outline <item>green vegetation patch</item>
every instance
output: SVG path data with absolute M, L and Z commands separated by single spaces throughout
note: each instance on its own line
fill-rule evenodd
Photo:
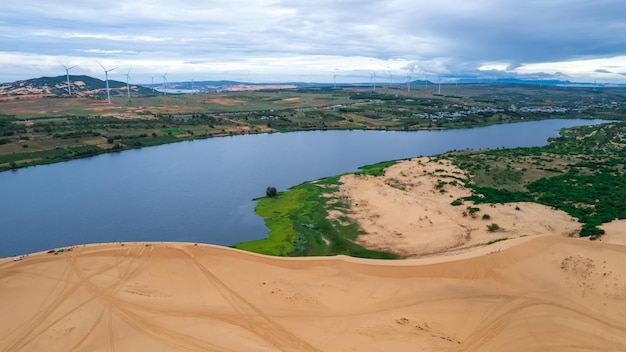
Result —
M 260 216 L 264 217 L 266 225 L 270 229 L 268 238 L 236 244 L 235 248 L 263 254 L 279 256 L 309 256 L 346 255 L 357 257 L 385 259 L 394 259 L 399 257 L 394 254 L 370 250 L 364 248 L 355 242 L 357 236 L 363 233 L 356 224 L 350 222 L 345 215 L 335 220 L 328 220 L 328 210 L 331 209 L 346 213 L 349 207 L 333 196 L 339 186 L 339 175 L 312 182 L 307 182 L 291 188 L 284 192 L 279 192 L 276 197 L 266 197 L 260 198 L 255 210 Z
M 163 128 L 165 129 L 161 129 L 161 132 L 165 134 L 177 134 L 182 132 L 183 131 L 179 128 Z
M 384 170 L 389 167 L 396 164 L 399 161 L 395 160 L 397 161 L 387 161 L 369 165 L 359 167 L 360 172 L 356 173 L 359 174 L 373 176 L 380 176 L 384 175 Z

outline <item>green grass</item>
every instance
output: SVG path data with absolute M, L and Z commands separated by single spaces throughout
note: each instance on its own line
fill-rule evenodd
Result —
M 179 128 L 164 128 L 166 129 L 161 129 L 161 132 L 167 134 L 173 134 L 180 133 L 183 131 Z
M 394 259 L 399 257 L 393 254 L 365 249 L 354 241 L 362 232 L 356 224 L 347 221 L 347 217 L 332 221 L 328 219 L 328 208 L 346 212 L 347 206 L 331 196 L 336 191 L 339 183 L 339 175 L 312 182 L 307 182 L 294 187 L 284 192 L 280 192 L 277 197 L 261 197 L 254 211 L 264 218 L 267 226 L 270 230 L 268 238 L 236 244 L 234 248 L 270 255 L 281 256 L 316 256 L 337 255 L 341 254 L 358 257 L 385 259 Z
M 306 210 L 307 206 L 305 199 L 308 195 L 306 189 L 295 187 L 287 192 L 281 192 L 275 197 L 265 197 L 260 199 L 255 209 L 256 213 L 265 218 L 266 226 L 270 229 L 268 238 L 238 244 L 233 246 L 236 248 L 263 254 L 282 256 L 287 256 L 294 252 L 296 242 L 298 235 L 293 225 L 293 216 L 301 211 Z
M 367 175 L 372 176 L 380 176 L 384 175 L 384 170 L 389 167 L 397 163 L 399 161 L 395 160 L 397 161 L 387 161 L 369 165 L 359 167 L 360 172 L 357 172 L 357 174 Z

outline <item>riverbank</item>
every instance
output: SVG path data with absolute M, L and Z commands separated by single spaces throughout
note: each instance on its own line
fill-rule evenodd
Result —
M 0 260 L 1 289 L 0 294 L 0 349 L 7 351 L 72 351 L 148 350 L 155 351 L 186 350 L 340 351 L 350 350 L 515 351 L 543 350 L 571 351 L 573 345 L 582 350 L 624 350 L 626 345 L 626 270 L 623 265 L 626 246 L 557 236 L 535 236 L 492 244 L 490 252 L 414 260 L 380 261 L 346 257 L 298 258 L 268 257 L 216 246 L 179 243 L 121 243 L 73 247 L 73 252 L 30 254 L 20 261 Z M 622 224 L 616 241 L 625 240 Z

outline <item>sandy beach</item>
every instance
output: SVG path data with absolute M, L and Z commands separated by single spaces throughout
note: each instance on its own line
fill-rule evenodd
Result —
M 410 259 L 383 261 L 345 257 L 303 258 L 269 257 L 216 246 L 185 243 L 118 243 L 81 246 L 59 253 L 33 253 L 16 262 L 11 258 L 0 259 L 0 351 L 508 351 L 625 351 L 626 343 L 626 222 L 620 220 L 603 226 L 607 233 L 599 242 L 570 237 L 580 225 L 563 213 L 534 204 L 481 205 L 476 217 L 462 214 L 469 204 L 453 207 L 449 202 L 469 192 L 458 185 L 445 184 L 443 193 L 437 185 L 444 175 L 459 175 L 452 165 L 415 158 L 390 168 L 384 177 L 344 175 L 341 196 L 351 204 L 351 216 L 369 233 L 359 240 L 370 247 L 397 251 Z M 485 224 L 498 223 L 500 230 L 490 233 Z M 500 238 L 509 238 L 489 245 L 485 243 Z

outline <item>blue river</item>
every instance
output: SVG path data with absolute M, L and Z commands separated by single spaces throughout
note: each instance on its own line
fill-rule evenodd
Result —
M 235 136 L 192 141 L 106 154 L 94 157 L 0 173 L 0 257 L 40 251 L 52 248 L 88 243 L 150 241 L 177 241 L 231 245 L 239 242 L 266 237 L 268 231 L 261 218 L 254 213 L 255 197 L 264 196 L 267 186 L 274 186 L 280 191 L 306 181 L 357 170 L 359 166 L 390 160 L 437 154 L 452 150 L 536 146 L 546 145 L 548 137 L 557 136 L 561 128 L 605 122 L 600 120 L 567 119 L 517 123 L 459 130 L 404 132 L 366 131 L 359 130 L 298 132 Z

